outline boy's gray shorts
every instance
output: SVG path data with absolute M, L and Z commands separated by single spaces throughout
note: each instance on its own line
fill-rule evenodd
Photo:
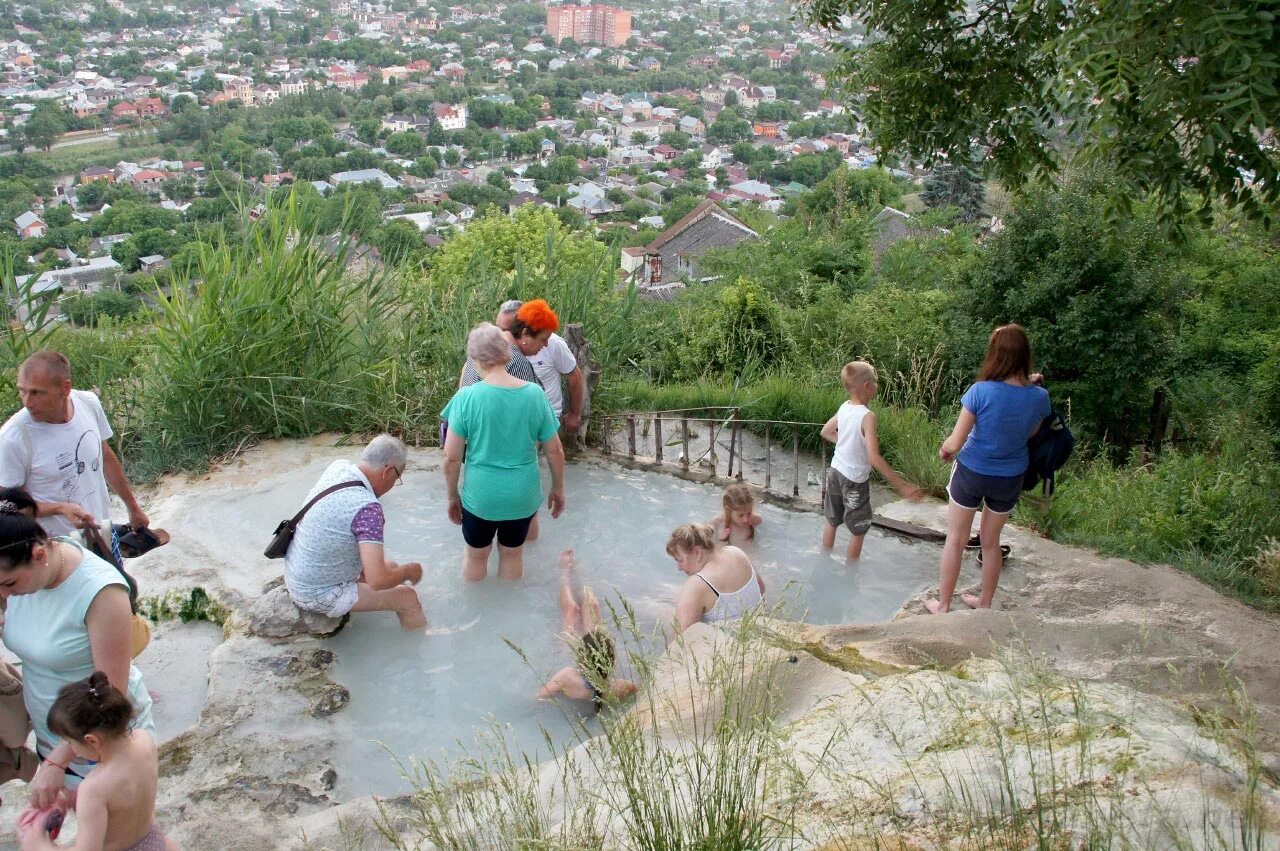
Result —
M 832 526 L 845 525 L 853 535 L 864 535 L 869 529 L 872 523 L 872 509 L 870 499 L 870 484 L 869 479 L 859 482 L 852 482 L 834 468 L 829 468 L 827 472 L 824 512 L 827 523 Z

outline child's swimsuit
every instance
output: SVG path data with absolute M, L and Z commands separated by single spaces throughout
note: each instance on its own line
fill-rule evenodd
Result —
M 572 648 L 575 663 L 578 672 L 592 696 L 591 700 L 597 712 L 603 708 L 604 700 L 600 692 L 592 682 L 586 671 L 592 668 L 603 668 L 606 662 L 611 669 L 613 658 L 613 645 L 611 637 L 600 627 L 578 639 Z M 601 672 L 603 676 L 607 676 L 609 670 L 605 669 Z M 589 646 L 588 638 L 593 646 Z
M 166 838 L 154 822 L 148 832 L 137 842 L 130 846 L 126 851 L 166 851 Z

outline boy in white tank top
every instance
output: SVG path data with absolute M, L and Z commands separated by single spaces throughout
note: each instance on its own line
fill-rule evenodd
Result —
M 825 524 L 822 544 L 824 549 L 833 549 L 837 529 L 842 523 L 853 534 L 845 554 L 848 560 L 859 559 L 864 537 L 872 522 L 869 479 L 872 468 L 879 471 L 890 484 L 907 499 L 917 501 L 922 498 L 922 491 L 899 476 L 880 455 L 876 415 L 867 407 L 879 388 L 875 369 L 864 360 L 845 364 L 841 373 L 841 381 L 850 398 L 822 428 L 822 437 L 835 444 L 831 465 L 826 474 L 826 495 L 824 503 Z

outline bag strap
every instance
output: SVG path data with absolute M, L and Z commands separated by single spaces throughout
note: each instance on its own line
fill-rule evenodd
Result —
M 119 573 L 126 583 L 132 614 L 137 614 L 138 587 L 136 582 L 124 569 L 122 565 L 116 560 L 114 551 L 102 535 L 97 526 L 87 526 L 82 530 L 86 540 L 92 548 L 100 550 L 104 554 L 102 559 L 113 566 Z
M 323 490 L 314 497 L 294 516 L 290 522 L 293 527 L 296 527 L 307 512 L 319 501 L 326 496 L 338 490 L 351 487 L 365 487 L 364 482 L 357 480 L 333 485 Z

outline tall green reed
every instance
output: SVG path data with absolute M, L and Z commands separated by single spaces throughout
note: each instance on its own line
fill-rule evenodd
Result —
M 241 236 L 199 243 L 193 288 L 175 287 L 170 295 L 159 294 L 155 368 L 163 380 L 147 383 L 148 402 L 157 427 L 144 438 L 167 453 L 216 455 L 255 437 L 300 437 L 331 429 L 354 431 L 379 425 L 387 405 L 386 382 L 397 356 L 397 339 L 391 319 L 394 291 L 386 273 L 374 267 L 361 275 L 348 268 L 357 246 L 346 236 L 325 241 L 294 195 L 268 208 L 256 222 L 247 223 Z

